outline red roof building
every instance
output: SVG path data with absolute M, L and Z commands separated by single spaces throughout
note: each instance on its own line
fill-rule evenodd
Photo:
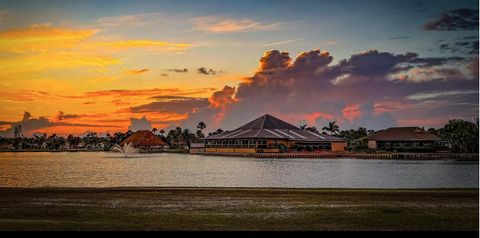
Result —
M 147 130 L 141 130 L 136 132 L 120 143 L 121 147 L 122 146 L 127 143 L 132 143 L 132 145 L 136 148 L 137 148 L 142 152 L 155 152 L 162 151 L 165 144 L 165 142 L 163 141 L 158 137 L 154 135 L 151 131 Z

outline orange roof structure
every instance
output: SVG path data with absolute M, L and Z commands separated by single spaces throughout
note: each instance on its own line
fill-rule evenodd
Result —
M 161 146 L 165 145 L 165 142 L 164 142 L 158 137 L 154 135 L 151 131 L 147 130 L 141 130 L 136 132 L 120 143 L 122 146 L 126 143 L 133 143 L 134 148 L 135 147 L 144 146 Z

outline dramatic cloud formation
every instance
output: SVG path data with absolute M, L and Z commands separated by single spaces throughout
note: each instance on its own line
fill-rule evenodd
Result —
M 225 86 L 221 91 L 217 91 L 213 93 L 211 97 L 208 100 L 213 107 L 222 107 L 227 105 L 235 101 L 234 96 L 236 91 L 234 87 Z
M 214 33 L 228 33 L 235 32 L 258 31 L 267 31 L 276 30 L 280 29 L 281 23 L 265 23 L 259 22 L 249 19 L 242 19 L 238 20 L 220 16 L 208 16 L 204 17 L 199 17 L 194 20 L 195 29 L 201 31 L 209 32 Z
M 454 31 L 475 30 L 478 30 L 479 20 L 479 13 L 477 9 L 473 9 L 461 8 L 462 9 L 449 10 L 442 14 L 439 19 L 430 22 L 424 25 L 424 29 L 427 30 Z
M 130 127 L 129 125 L 128 129 L 134 132 L 141 130 L 151 130 L 152 128 L 151 122 L 147 120 L 147 119 L 144 115 L 144 117 L 138 119 L 134 118 L 131 118 L 130 121 Z
M 210 105 L 192 112 L 182 126 L 194 125 L 200 120 L 210 123 L 212 129 L 219 127 L 230 129 L 266 112 L 279 116 L 293 123 L 307 121 L 318 127 L 324 126 L 327 121 L 336 120 L 342 127 L 351 128 L 362 126 L 374 129 L 379 129 L 397 125 L 409 125 L 430 117 L 433 112 L 437 117 L 436 121 L 424 121 L 430 124 L 422 126 L 441 126 L 440 123 L 445 123 L 452 114 L 441 105 L 446 103 L 457 104 L 452 113 L 458 113 L 462 110 L 472 114 L 478 113 L 478 100 L 473 97 L 478 95 L 478 90 L 471 90 L 478 87 L 478 76 L 475 72 L 474 62 L 479 60 L 458 57 L 438 58 L 421 58 L 416 53 L 394 54 L 373 49 L 353 55 L 347 59 L 340 60 L 338 64 L 331 65 L 333 58 L 329 53 L 319 49 L 299 54 L 293 61 L 287 52 L 269 51 L 261 57 L 258 71 L 244 82 L 239 84 L 237 88 L 227 86 L 220 91 L 214 92 L 209 99 Z M 441 92 L 451 90 L 440 97 L 431 97 L 430 92 Z M 453 95 L 452 90 L 456 92 L 470 91 Z

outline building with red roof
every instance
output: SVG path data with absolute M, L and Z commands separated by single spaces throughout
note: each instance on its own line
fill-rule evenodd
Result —
M 141 152 L 158 152 L 163 151 L 165 144 L 165 142 L 148 130 L 141 130 L 134 133 L 126 139 L 119 144 L 122 146 L 127 143 L 131 144 L 130 143 Z

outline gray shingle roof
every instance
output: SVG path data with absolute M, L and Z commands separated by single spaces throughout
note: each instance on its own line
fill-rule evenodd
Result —
M 251 139 L 255 138 L 268 139 L 286 139 L 296 141 L 316 142 L 331 141 L 344 141 L 343 139 L 333 136 L 316 133 L 301 129 L 268 114 L 262 116 L 238 128 L 230 131 L 226 131 L 219 134 L 209 136 L 203 139 L 209 140 L 222 139 Z

